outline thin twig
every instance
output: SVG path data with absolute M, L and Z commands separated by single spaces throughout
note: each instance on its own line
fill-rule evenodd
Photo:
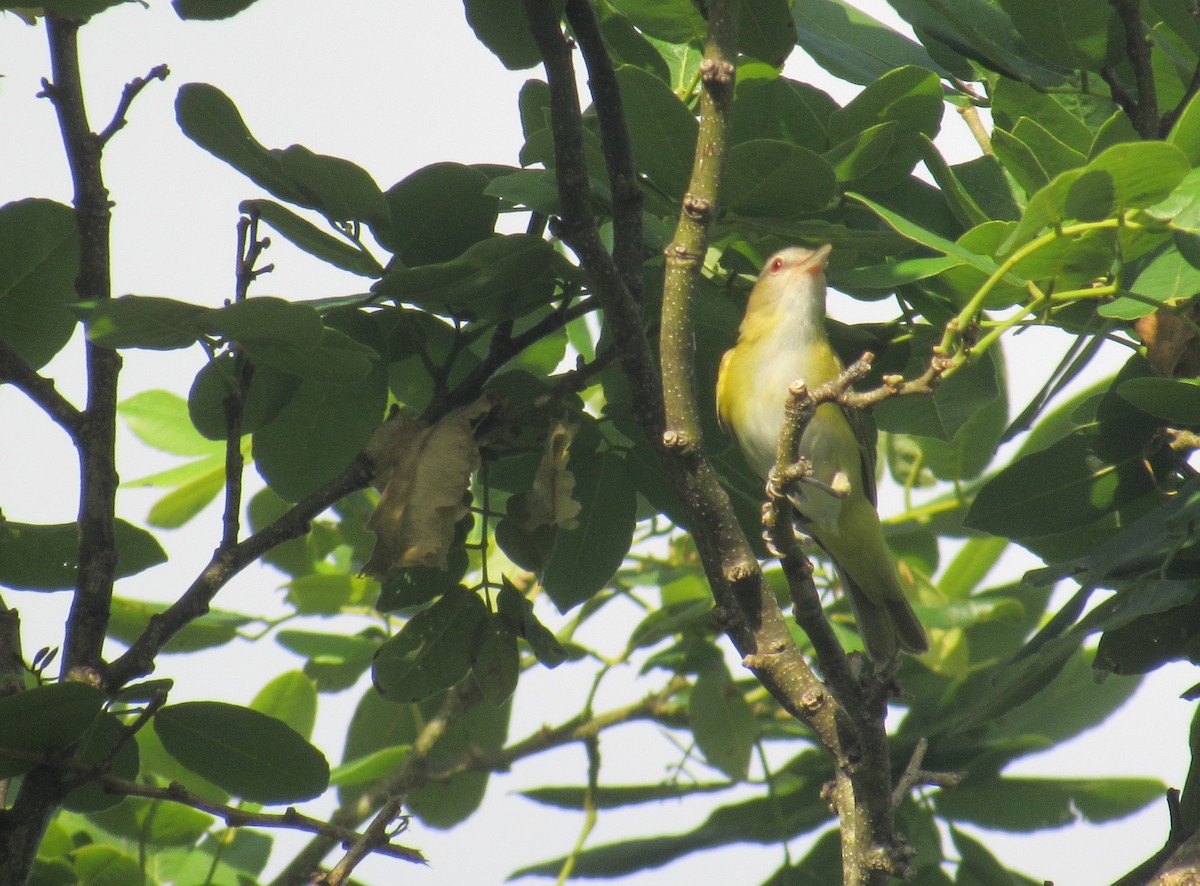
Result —
M 1158 138 L 1160 124 L 1157 95 L 1152 64 L 1151 49 L 1145 23 L 1141 15 L 1141 0 L 1111 0 L 1124 31 L 1126 56 L 1133 69 L 1137 94 L 1135 99 L 1120 85 L 1114 68 L 1101 69 L 1101 75 L 1111 90 L 1113 99 L 1129 116 L 1135 128 L 1144 139 Z
M 40 375 L 12 348 L 0 339 L 0 383 L 10 383 L 27 396 L 74 439 L 80 435 L 83 425 L 83 414 L 58 391 L 53 380 Z
M 97 138 L 101 145 L 105 144 L 121 129 L 127 124 L 126 116 L 134 100 L 144 87 L 152 80 L 164 81 L 170 74 L 167 64 L 160 64 L 151 69 L 145 77 L 136 77 L 125 85 L 117 107 L 109 124 L 98 134 Z

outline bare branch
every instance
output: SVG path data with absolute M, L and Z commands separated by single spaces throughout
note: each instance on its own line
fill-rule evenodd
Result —
M 155 659 L 164 645 L 184 626 L 207 612 L 212 598 L 241 570 L 281 543 L 309 532 L 310 521 L 345 496 L 367 486 L 373 474 L 373 467 L 365 454 L 360 454 L 345 471 L 299 502 L 269 525 L 231 547 L 218 547 L 209 563 L 179 599 L 163 613 L 152 616 L 141 636 L 118 658 L 106 668 L 105 685 L 109 692 L 114 691 L 133 679 L 153 671 Z
M 83 425 L 83 414 L 59 393 L 53 381 L 37 373 L 17 352 L 0 339 L 0 383 L 11 383 L 25 394 L 74 439 L 80 435 Z
M 1117 13 L 1125 35 L 1126 56 L 1133 69 L 1137 94 L 1135 99 L 1119 84 L 1115 71 L 1111 68 L 1102 69 L 1101 75 L 1109 86 L 1114 100 L 1129 116 L 1136 130 L 1145 140 L 1159 137 L 1160 124 L 1158 102 L 1151 57 L 1151 48 L 1146 26 L 1141 14 L 1141 0 L 1110 0 Z
M 164 81 L 170 74 L 167 64 L 160 64 L 151 69 L 145 77 L 137 77 L 127 83 L 123 90 L 117 107 L 109 124 L 98 134 L 97 138 L 101 145 L 105 144 L 121 129 L 127 124 L 126 116 L 134 100 L 144 87 L 152 80 Z

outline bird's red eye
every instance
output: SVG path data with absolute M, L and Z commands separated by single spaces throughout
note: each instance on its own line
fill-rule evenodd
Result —
M 769 267 L 770 272 L 775 273 L 779 272 L 784 267 L 784 259 L 777 257 L 771 261 Z

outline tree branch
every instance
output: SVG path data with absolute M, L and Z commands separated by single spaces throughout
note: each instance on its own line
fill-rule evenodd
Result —
M 1135 128 L 1144 139 L 1158 139 L 1160 124 L 1157 93 L 1153 73 L 1150 44 L 1144 20 L 1141 15 L 1141 0 L 1110 0 L 1116 11 L 1124 32 L 1126 45 L 1126 56 L 1133 68 L 1137 95 L 1134 99 L 1119 83 L 1115 71 L 1111 68 L 1102 69 L 1101 75 L 1110 88 L 1113 99 L 1129 116 Z
M 23 392 L 53 420 L 63 428 L 74 440 L 81 434 L 83 426 L 83 414 L 59 393 L 53 381 L 39 374 L 18 354 L 5 343 L 0 340 L 0 383 L 10 383 Z
M 613 198 L 613 259 L 632 298 L 640 304 L 642 296 L 642 206 L 644 198 L 638 180 L 621 97 L 612 63 L 604 44 L 594 8 L 589 0 L 568 0 L 565 11 L 589 72 L 589 85 L 600 126 L 601 143 Z
M 345 471 L 299 502 L 272 523 L 231 547 L 218 547 L 209 563 L 179 599 L 164 612 L 151 616 L 146 628 L 129 649 L 106 668 L 104 685 L 112 693 L 131 680 L 153 672 L 155 659 L 165 644 L 188 623 L 208 612 L 211 600 L 237 573 L 279 544 L 308 533 L 311 520 L 345 496 L 368 485 L 373 474 L 373 467 L 365 454 L 360 454 Z
M 118 481 L 115 462 L 117 380 L 122 362 L 118 352 L 89 343 L 86 347 L 88 394 L 81 430 L 75 440 L 80 459 L 79 557 L 77 582 L 67 623 L 62 666 L 64 678 L 95 680 L 106 634 L 117 555 L 114 542 L 115 498 Z M 90 130 L 84 105 L 78 51 L 78 22 L 51 15 L 46 18 L 53 80 L 44 90 L 56 111 L 73 182 L 75 215 L 80 237 L 80 270 L 75 287 L 80 300 L 105 300 L 111 296 L 109 241 L 111 206 L 101 171 L 102 139 Z
M 130 81 L 124 88 L 117 107 L 111 120 L 104 130 L 100 132 L 97 138 L 102 147 L 121 129 L 127 124 L 126 116 L 133 101 L 145 86 L 152 80 L 164 81 L 170 74 L 167 64 L 160 64 L 151 69 L 145 77 L 137 77 Z

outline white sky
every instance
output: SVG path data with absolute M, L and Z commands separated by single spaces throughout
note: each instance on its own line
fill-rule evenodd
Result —
M 240 199 L 262 195 L 253 184 L 184 138 L 174 122 L 175 90 L 190 81 L 212 82 L 232 97 L 258 140 L 271 148 L 297 144 L 358 162 L 385 188 L 422 166 L 440 160 L 516 164 L 521 139 L 515 96 L 523 81 L 542 72 L 507 72 L 467 29 L 458 2 L 266 0 L 227 23 L 182 23 L 164 0 L 152 0 L 149 10 L 133 4 L 107 12 L 82 31 L 85 86 L 94 130 L 105 126 L 125 82 L 166 61 L 173 73 L 167 82 L 148 85 L 106 155 L 105 175 L 114 200 L 113 291 L 160 295 L 216 306 L 232 295 L 236 210 Z M 399 862 L 371 860 L 356 871 L 366 883 L 497 884 L 514 868 L 568 851 L 581 821 L 510 795 L 513 790 L 584 779 L 583 754 L 572 747 L 520 765 L 509 775 L 494 778 L 483 809 L 458 829 L 442 835 L 415 824 L 406 839 L 429 855 L 429 869 L 398 869 Z M 1187 723 L 1192 709 L 1175 696 L 1197 679 L 1189 667 L 1168 668 L 1107 726 L 1049 755 L 1028 758 L 1013 769 L 1025 774 L 1152 775 L 1179 786 L 1186 772 Z M 0 26 L 0 204 L 33 195 L 69 202 L 71 191 L 51 106 L 35 95 L 48 71 L 44 33 L 4 14 Z M 0 506 L 10 520 L 62 523 L 74 519 L 77 487 L 75 458 L 62 433 L 9 387 L 0 387 Z M 990 835 L 986 840 L 1014 867 L 1064 886 L 1110 881 L 1155 851 L 1167 834 L 1164 804 L 1109 827 L 1080 826 L 1029 837 Z M 172 701 L 214 697 L 245 703 L 272 675 L 303 663 L 271 642 L 235 644 L 208 655 L 163 658 L 157 675 L 177 679 Z M 629 884 L 754 883 L 766 878 L 782 861 L 778 848 L 753 847 L 694 855 L 666 868 L 620 881 Z M 161 534 L 173 561 L 126 583 L 125 595 L 168 600 L 183 588 L 212 552 L 219 518 L 215 506 L 182 531 Z M 655 728 L 634 725 L 605 735 L 603 779 L 609 784 L 659 780 L 678 755 Z M 277 267 L 253 292 L 302 298 L 362 291 L 362 281 L 308 258 L 276 237 L 267 257 Z M 584 676 L 566 669 L 523 676 L 511 733 L 514 738 L 570 715 L 585 693 Z M 187 352 L 127 352 L 121 397 L 162 386 L 184 395 L 203 358 L 198 348 Z M 704 803 L 648 807 L 639 815 L 602 815 L 590 846 L 640 834 L 686 831 L 706 815 Z M 42 645 L 58 646 L 67 596 L 5 593 L 5 601 L 22 609 L 27 657 Z M 278 573 L 249 569 L 217 597 L 216 606 L 247 612 L 281 615 Z M 317 741 L 336 764 L 355 691 L 323 699 Z M 1054 341 L 1027 338 L 1009 365 L 1031 368 L 1013 384 L 1030 388 L 1062 349 Z M 130 480 L 175 463 L 123 434 L 120 443 L 121 476 Z M 81 361 L 77 341 L 47 369 L 68 396 L 80 400 Z M 832 81 L 796 51 L 789 74 L 816 82 L 844 103 L 858 89 Z M 975 147 L 949 109 L 941 145 L 953 163 L 976 155 Z M 597 701 L 598 709 L 630 698 L 639 682 L 631 669 L 615 675 Z M 125 489 L 121 509 L 137 522 L 158 493 Z M 830 312 L 847 320 L 851 301 L 834 299 Z M 872 1 L 859 4 L 883 17 L 891 11 Z M 615 652 L 610 638 L 586 637 L 591 642 Z M 312 622 L 312 630 L 337 630 L 337 622 Z M 808 843 L 797 841 L 791 857 L 802 857 Z

